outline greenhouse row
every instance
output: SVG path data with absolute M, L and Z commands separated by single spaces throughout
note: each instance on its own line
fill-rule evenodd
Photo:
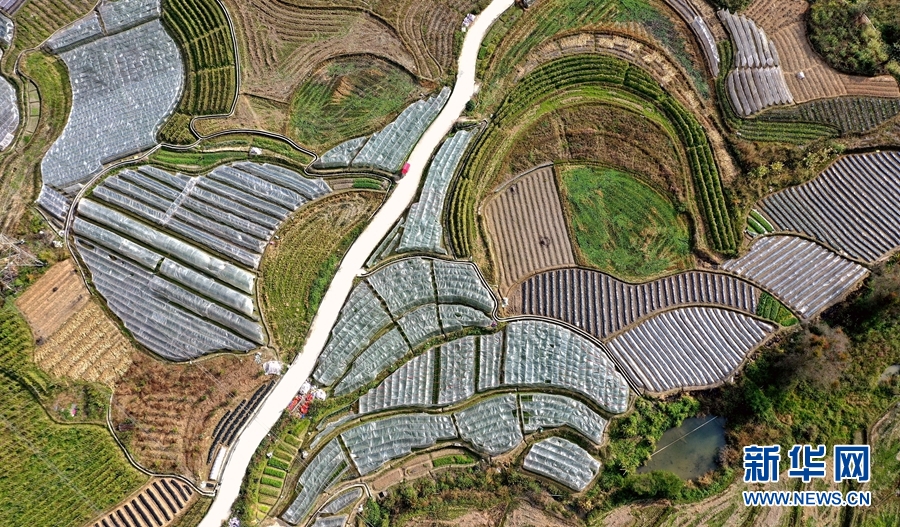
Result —
M 233 166 L 240 170 L 258 177 L 278 186 L 291 190 L 309 200 L 313 200 L 332 192 L 329 186 L 323 179 L 309 179 L 294 171 L 280 166 L 266 163 L 261 164 L 244 161 L 236 163 Z
M 506 349 L 503 380 L 504 385 L 551 386 L 568 389 L 584 395 L 609 412 L 616 414 L 624 412 L 628 406 L 629 388 L 623 376 L 615 370 L 614 364 L 602 348 L 583 337 L 562 326 L 543 321 L 529 320 L 510 322 L 506 330 Z
M 401 351 L 400 345 L 389 348 L 367 349 L 382 330 L 392 325 L 391 317 L 381 304 L 383 299 L 414 348 L 436 333 L 434 314 L 431 307 L 421 308 L 435 303 L 435 286 L 437 286 L 437 301 L 464 304 L 457 306 L 438 305 L 438 314 L 441 318 L 443 332 L 448 333 L 472 325 L 487 327 L 494 321 L 484 313 L 476 313 L 465 306 L 485 309 L 485 313 L 492 313 L 494 309 L 493 296 L 483 283 L 474 266 L 468 263 L 443 261 L 424 258 L 409 258 L 392 263 L 373 272 L 355 287 L 342 310 L 319 360 L 313 376 L 316 381 L 324 385 L 333 385 L 356 358 L 368 355 L 356 368 L 353 379 L 342 383 L 341 391 L 355 389 L 370 381 L 381 370 L 391 365 L 385 361 Z M 363 373 L 362 364 L 386 364 L 377 371 Z M 417 321 L 424 322 L 420 328 L 414 327 Z M 359 384 L 365 377 L 370 380 Z
M 5 150 L 12 142 L 20 122 L 18 103 L 15 90 L 11 84 L 4 78 L 0 78 L 0 151 Z
M 829 245 L 843 255 L 868 262 L 876 262 L 888 256 L 900 246 L 900 231 L 896 227 L 900 221 L 900 210 L 897 205 L 900 195 L 900 152 L 880 152 L 843 157 L 812 181 L 779 192 L 764 199 L 761 203 L 760 210 L 777 230 L 803 233 Z
M 329 502 L 326 506 L 322 508 L 320 512 L 324 514 L 335 514 L 343 510 L 348 506 L 362 497 L 362 491 L 360 488 L 356 487 L 343 492 Z
M 71 205 L 70 200 L 63 194 L 43 184 L 39 193 L 36 203 L 50 215 L 59 220 L 64 220 L 68 213 Z
M 523 416 L 523 426 L 526 433 L 536 432 L 542 429 L 568 426 L 577 431 L 597 444 L 601 444 L 607 423 L 605 419 L 583 403 L 569 397 L 558 395 L 534 393 L 520 396 L 521 409 Z
M 607 344 L 610 351 L 637 387 L 644 390 L 659 393 L 677 389 L 694 388 L 710 386 L 727 380 L 751 352 L 764 342 L 776 328 L 771 324 L 760 321 L 749 316 L 717 308 L 687 307 L 661 313 L 618 335 Z
M 380 131 L 372 135 L 367 141 L 363 138 L 356 138 L 341 144 L 326 153 L 313 164 L 314 168 L 342 168 L 350 166 L 357 168 L 371 168 L 393 173 L 399 172 L 403 163 L 408 157 L 416 143 L 440 111 L 449 98 L 451 90 L 445 86 L 438 95 L 415 102 L 402 111 L 396 119 Z
M 735 57 L 735 69 L 729 73 L 726 82 L 729 97 L 738 113 L 743 116 L 748 116 L 770 106 L 793 103 L 793 98 L 784 78 L 775 44 L 766 37 L 765 32 L 751 20 L 742 15 L 734 15 L 725 10 L 719 10 L 718 15 L 728 30 L 736 46 Z
M 415 348 L 424 343 L 429 339 L 439 336 L 442 332 L 438 315 L 438 308 L 436 304 L 425 304 L 408 313 L 398 320 L 398 324 L 409 342 L 411 347 Z
M 409 346 L 398 329 L 394 328 L 383 335 L 357 357 L 347 373 L 334 388 L 334 393 L 339 396 L 353 391 L 374 380 L 380 372 L 386 369 L 410 352 Z
M 527 470 L 549 478 L 579 492 L 585 489 L 598 473 L 600 468 L 600 463 L 581 447 L 562 438 L 551 437 L 547 439 L 534 444 L 524 459 L 523 467 Z
M 347 518 L 346 514 L 341 516 L 335 516 L 319 517 L 312 523 L 311 527 L 342 527 L 346 522 Z
M 14 23 L 11 19 L 4 15 L 0 13 L 0 42 L 7 46 L 11 45 L 14 34 Z
M 522 443 L 524 439 L 519 425 L 518 408 L 515 395 L 507 394 L 485 400 L 454 414 L 459 431 L 461 437 L 470 443 L 478 450 L 492 456 L 500 455 L 513 449 Z
M 91 11 L 87 15 L 55 33 L 48 38 L 45 44 L 46 48 L 52 52 L 57 53 L 91 39 L 99 38 L 103 36 L 103 30 L 98 16 L 95 11 Z
M 751 314 L 756 313 L 760 290 L 747 282 L 726 274 L 701 271 L 691 271 L 670 276 L 646 283 L 632 285 L 618 280 L 602 272 L 585 269 L 572 268 L 549 271 L 537 274 L 523 282 L 519 289 L 521 296 L 521 310 L 523 314 L 538 315 L 562 320 L 602 339 L 606 338 L 657 311 L 686 304 L 708 304 L 732 308 Z
M 139 342 L 155 353 L 170 360 L 181 361 L 192 359 L 204 354 L 224 349 L 246 351 L 257 347 L 254 343 L 183 308 L 154 293 L 150 285 L 153 275 L 141 267 L 76 237 L 76 247 L 91 272 L 93 284 L 104 298 L 110 308 Z
M 431 163 L 418 202 L 411 205 L 398 247 L 397 252 L 421 251 L 447 254 L 442 247 L 442 228 L 441 220 L 446 194 L 452 178 L 473 135 L 467 131 L 459 131 L 444 142 Z
M 765 236 L 756 241 L 747 255 L 724 263 L 722 268 L 752 281 L 775 296 L 804 318 L 812 318 L 837 301 L 854 288 L 868 273 L 866 268 L 843 258 L 813 242 L 793 236 Z
M 63 189 L 82 182 L 101 169 L 101 164 L 156 145 L 155 136 L 158 126 L 172 111 L 179 100 L 184 80 L 184 70 L 178 48 L 157 19 L 125 31 L 84 43 L 59 54 L 68 69 L 72 92 L 72 105 L 69 118 L 61 134 L 51 147 L 41 163 L 41 171 L 44 184 Z
M 438 390 L 437 405 L 444 405 L 451 404 L 465 400 L 473 396 L 475 392 L 475 381 L 474 377 L 475 363 L 475 352 L 476 338 L 472 336 L 467 336 L 448 343 L 440 347 Z
M 666 3 L 678 13 L 691 28 L 703 52 L 712 73 L 712 77 L 717 77 L 719 73 L 720 58 L 718 52 L 715 39 L 705 21 L 700 14 L 688 0 L 666 0 Z
M 437 416 L 425 414 L 407 414 L 364 423 L 341 434 L 342 439 L 350 454 L 351 458 L 361 475 L 366 475 L 379 468 L 390 460 L 409 455 L 413 450 L 431 446 L 442 440 L 456 439 L 458 436 L 452 420 L 449 416 Z
M 375 412 L 398 407 L 430 406 L 434 404 L 434 384 L 437 350 L 437 346 L 430 349 L 425 353 L 407 362 L 383 380 L 379 385 L 368 392 L 359 399 L 359 413 L 363 414 Z
M 328 443 L 309 463 L 300 476 L 297 486 L 301 489 L 299 493 L 282 517 L 288 523 L 295 525 L 308 516 L 315 502 L 323 491 L 335 482 L 346 470 L 349 465 L 337 438 Z
M 116 0 L 112 2 L 101 2 L 97 8 L 107 33 L 112 33 L 123 30 L 160 17 L 160 0 Z
M 479 336 L 479 362 L 478 385 L 478 391 L 484 391 L 500 386 L 501 365 L 503 354 L 503 333 L 500 332 L 489 335 Z

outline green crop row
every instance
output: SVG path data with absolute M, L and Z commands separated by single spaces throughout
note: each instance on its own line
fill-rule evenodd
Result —
M 648 73 L 622 59 L 603 55 L 572 55 L 546 63 L 527 75 L 506 98 L 497 112 L 490 126 L 474 149 L 470 162 L 454 190 L 449 221 L 451 242 L 458 256 L 471 255 L 470 241 L 475 231 L 474 214 L 476 179 L 486 177 L 484 166 L 488 159 L 496 155 L 494 142 L 498 136 L 497 130 L 510 127 L 530 109 L 537 107 L 564 91 L 577 89 L 592 90 L 611 88 L 630 94 L 635 101 L 652 104 L 664 116 L 683 143 L 688 156 L 695 196 L 707 227 L 710 246 L 717 251 L 729 254 L 736 252 L 738 241 L 735 225 L 726 203 L 718 170 L 706 133 L 695 117 L 660 87 Z
M 768 293 L 763 292 L 760 297 L 756 312 L 758 316 L 777 323 L 783 326 L 790 326 L 796 324 L 798 321 L 791 312 L 780 302 Z
M 225 14 L 215 0 L 164 0 L 162 4 L 162 21 L 180 47 L 185 60 L 186 75 L 184 92 L 174 117 L 168 121 L 159 134 L 162 141 L 175 144 L 188 144 L 196 139 L 188 127 L 191 118 L 195 116 L 222 114 L 230 111 L 236 90 L 236 66 L 232 39 Z

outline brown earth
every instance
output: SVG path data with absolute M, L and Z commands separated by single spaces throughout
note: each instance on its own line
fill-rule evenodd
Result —
M 17 306 L 21 311 L 31 327 L 36 340 L 39 345 L 52 335 L 74 314 L 88 302 L 90 295 L 80 275 L 74 267 L 72 259 L 68 259 L 53 266 L 16 301 Z
M 85 304 L 57 331 L 41 345 L 37 346 L 34 353 L 35 362 L 44 370 L 56 376 L 65 377 L 103 383 L 111 387 L 128 369 L 131 364 L 132 356 L 137 352 L 132 344 L 99 306 L 96 302 L 90 301 Z
M 880 97 L 900 97 L 900 89 L 896 80 L 888 75 L 873 77 L 852 76 L 839 73 L 828 65 L 813 49 L 807 37 L 806 23 L 808 4 L 805 0 L 756 0 L 744 13 L 765 31 L 768 38 L 774 40 L 786 81 L 796 103 L 800 103 L 822 98 L 830 98 L 848 95 Z M 801 71 L 806 77 L 801 80 L 796 75 Z
M 552 166 L 546 166 L 529 172 L 511 180 L 495 191 L 495 195 L 489 197 L 484 206 L 484 216 L 491 256 L 492 267 L 500 275 L 495 277 L 504 295 L 511 286 L 527 276 L 545 269 L 575 265 L 575 259 Z
M 146 525 L 156 527 L 166 527 L 175 523 L 196 500 L 199 494 L 183 482 L 173 478 L 152 478 L 147 484 L 138 491 L 121 502 L 116 508 L 90 523 L 90 527 L 103 527 L 107 525 L 113 525 L 142 527 Z
M 112 418 L 118 434 L 138 462 L 152 471 L 180 474 L 196 482 L 204 481 L 208 475 L 207 455 L 215 426 L 224 414 L 252 395 L 257 388 L 269 380 L 251 356 L 224 355 L 186 364 L 163 363 L 142 353 L 134 353 L 132 365 L 115 388 L 112 404 Z

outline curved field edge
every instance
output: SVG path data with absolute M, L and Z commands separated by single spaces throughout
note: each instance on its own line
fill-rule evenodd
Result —
M 578 165 L 567 165 L 560 170 L 559 180 L 568 222 L 573 232 L 573 241 L 580 257 L 586 265 L 625 279 L 641 279 L 692 268 L 688 223 L 680 215 L 671 201 L 636 177 L 616 169 Z
M 37 394 L 50 388 L 53 380 L 31 363 L 33 344 L 31 333 L 24 320 L 9 303 L 0 308 L 0 419 L 0 466 L 4 467 L 5 477 L 0 478 L 0 523 L 9 527 L 39 525 L 78 525 L 98 516 L 143 485 L 148 478 L 132 467 L 104 427 L 96 425 L 63 425 L 53 422 L 36 399 Z
M 259 289 L 261 306 L 281 353 L 282 360 L 289 361 L 298 353 L 324 294 L 344 254 L 382 202 L 384 193 L 368 191 L 347 191 L 332 194 L 302 210 L 278 231 L 277 238 L 265 253 L 260 271 Z
M 194 142 L 196 138 L 190 127 L 191 120 L 195 117 L 230 113 L 237 89 L 236 80 L 237 73 L 233 39 L 225 12 L 216 0 L 162 0 L 162 22 L 168 33 L 172 36 L 182 53 L 185 70 L 184 92 L 173 114 L 160 129 L 158 136 L 161 141 L 174 144 L 186 144 Z
M 614 93 L 632 101 L 646 114 L 652 113 L 640 107 L 650 103 L 668 124 L 673 136 L 681 138 L 692 177 L 693 199 L 705 224 L 703 231 L 712 249 L 725 254 L 735 254 L 738 244 L 737 231 L 723 193 L 717 165 L 704 130 L 696 119 L 667 93 L 643 70 L 621 59 L 598 54 L 594 55 L 574 55 L 545 63 L 524 78 L 507 97 L 474 148 L 468 163 L 452 191 L 449 225 L 451 243 L 457 256 L 471 256 L 479 237 L 475 223 L 477 204 L 495 180 L 499 162 L 504 156 L 498 149 L 508 152 L 510 142 L 506 131 L 516 125 L 523 116 L 537 120 L 536 115 L 563 104 L 575 94 L 590 95 L 602 99 L 605 94 Z

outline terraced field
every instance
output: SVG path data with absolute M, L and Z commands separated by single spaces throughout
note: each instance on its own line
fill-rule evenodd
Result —
M 900 166 L 900 152 L 884 152 L 843 157 L 812 181 L 780 192 L 766 198 L 760 204 L 760 210 L 777 230 L 803 233 L 820 241 L 847 257 L 872 263 L 884 260 L 900 246 L 900 235 L 896 227 L 898 220 L 897 201 L 900 196 L 900 182 L 897 177 Z
M 52 380 L 34 368 L 31 362 L 32 339 L 26 323 L 9 303 L 0 308 L 0 425 L 0 466 L 4 466 L 4 477 L 0 479 L 0 523 L 12 527 L 40 525 L 80 525 L 99 515 L 139 488 L 146 480 L 145 476 L 131 467 L 105 429 L 94 425 L 61 425 L 53 422 L 35 398 L 35 393 L 46 393 Z
M 846 96 L 883 97 L 900 97 L 900 89 L 896 80 L 887 75 L 872 78 L 858 77 L 841 74 L 829 67 L 812 48 L 806 34 L 806 26 L 808 3 L 802 0 L 757 0 L 744 12 L 762 28 L 777 47 L 785 79 L 795 102 L 802 103 L 816 99 Z
M 900 113 L 900 99 L 873 97 L 856 97 L 849 96 L 838 98 L 812 101 L 789 108 L 781 108 L 768 111 L 758 116 L 761 120 L 777 122 L 804 122 L 819 123 L 834 126 L 843 134 L 864 133 L 876 128 Z
M 484 208 L 484 214 L 488 240 L 491 245 L 492 264 L 502 291 L 506 291 L 514 284 L 535 272 L 551 268 L 575 264 L 575 257 L 552 166 L 533 169 L 503 186 L 496 195 L 490 197 Z
M 761 292 L 758 288 L 728 275 L 701 271 L 692 271 L 641 284 L 628 284 L 603 273 L 585 269 L 562 269 L 534 275 L 518 286 L 510 296 L 509 312 L 517 314 L 536 315 L 554 318 L 571 324 L 601 339 L 605 339 L 656 312 L 679 306 L 695 304 L 706 304 L 730 308 L 755 315 Z
M 69 318 L 83 307 L 90 300 L 90 294 L 84 285 L 81 276 L 75 268 L 70 258 L 53 266 L 16 301 L 17 306 L 22 312 L 28 322 L 36 341 L 43 342 L 57 331 Z
M 162 0 L 162 22 L 179 46 L 186 66 L 185 71 L 186 80 L 184 92 L 174 114 L 160 130 L 159 137 L 164 143 L 185 144 L 193 142 L 196 138 L 187 126 L 191 118 L 198 116 L 229 113 L 236 91 L 236 71 L 233 41 L 225 14 L 216 0 Z
M 194 490 L 183 482 L 172 478 L 153 478 L 136 494 L 125 501 L 120 506 L 91 523 L 91 527 L 167 527 L 174 524 L 188 508 L 193 505 L 198 495 Z

